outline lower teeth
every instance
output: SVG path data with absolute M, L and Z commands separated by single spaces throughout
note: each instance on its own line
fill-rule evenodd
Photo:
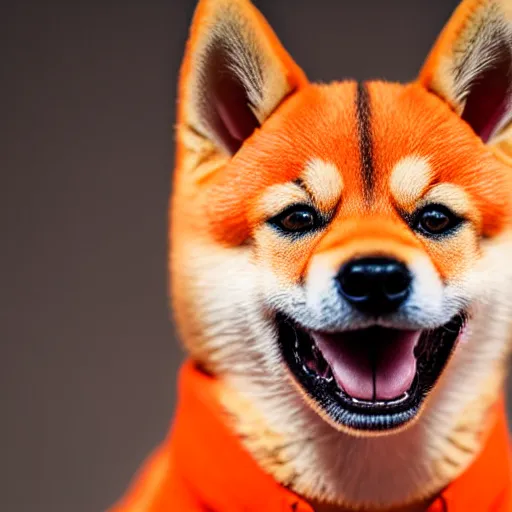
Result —
M 367 404 L 374 406 L 390 406 L 397 405 L 405 401 L 409 398 L 409 393 L 405 392 L 403 395 L 395 399 L 387 401 L 375 401 L 363 400 L 357 399 L 348 395 L 347 395 L 353 403 L 363 405 Z

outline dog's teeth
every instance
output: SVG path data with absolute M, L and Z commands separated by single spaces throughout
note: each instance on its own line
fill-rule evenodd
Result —
M 329 383 L 333 382 L 334 378 L 330 369 L 329 367 L 328 370 L 324 376 L 323 377 L 326 382 Z
M 323 370 L 320 374 L 321 377 L 328 382 L 332 382 L 333 378 L 332 372 L 330 366 L 324 360 L 324 366 Z

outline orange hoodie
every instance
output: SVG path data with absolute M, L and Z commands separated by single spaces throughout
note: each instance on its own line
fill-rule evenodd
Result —
M 314 512 L 309 504 L 276 482 L 259 468 L 226 424 L 216 397 L 216 380 L 200 371 L 189 361 L 182 367 L 179 383 L 179 399 L 173 427 L 167 439 L 147 461 L 126 496 L 109 512 Z M 512 512 L 512 464 L 504 403 L 500 401 L 496 408 L 496 421 L 481 453 L 465 473 L 443 491 L 427 512 Z

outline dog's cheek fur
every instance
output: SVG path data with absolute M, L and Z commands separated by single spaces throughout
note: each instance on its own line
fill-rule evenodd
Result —
M 269 277 L 254 260 L 253 249 L 248 247 L 224 248 L 213 242 L 200 241 L 196 240 L 180 241 L 170 266 L 176 270 L 171 285 L 173 290 L 176 321 L 182 337 L 187 343 L 187 349 L 192 357 L 222 380 L 220 401 L 232 418 L 232 426 L 240 435 L 250 452 L 263 467 L 280 481 L 289 483 L 293 480 L 294 471 L 289 453 L 284 454 L 284 447 L 297 438 L 293 419 L 294 413 L 305 407 L 290 384 L 277 346 L 274 326 L 265 315 L 264 300 L 259 286 Z M 292 426 L 292 430 L 270 428 L 277 420 L 276 416 L 281 416 L 283 424 Z M 283 392 L 295 404 L 291 407 L 280 403 Z M 267 396 L 273 397 L 273 407 L 267 409 L 261 405 Z M 267 415 L 274 416 L 274 420 L 270 422 Z
M 482 436 L 487 430 L 488 413 L 502 391 L 511 348 L 510 317 L 512 313 L 512 270 L 507 262 L 512 246 L 512 236 L 508 233 L 492 241 L 482 243 L 482 255 L 475 266 L 456 284 L 458 295 L 463 295 L 473 303 L 468 331 L 459 345 L 432 398 L 437 404 L 431 419 L 440 424 L 449 416 L 454 418 L 444 436 L 431 436 L 436 443 L 432 448 L 442 455 L 436 462 L 435 468 L 439 479 L 450 480 L 455 478 L 482 444 Z
M 227 372 L 244 374 L 246 364 L 250 364 L 259 352 L 256 348 L 258 340 L 251 339 L 250 324 L 260 320 L 254 318 L 259 300 L 254 284 L 258 279 L 258 269 L 251 261 L 250 249 L 246 247 L 230 248 L 221 248 L 214 244 L 206 245 L 199 240 L 179 243 L 176 248 L 170 265 L 173 269 L 171 283 L 173 299 L 173 307 L 177 325 L 181 335 L 191 356 L 217 375 L 223 375 Z

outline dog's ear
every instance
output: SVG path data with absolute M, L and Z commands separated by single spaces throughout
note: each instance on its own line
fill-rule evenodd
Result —
M 459 6 L 442 32 L 420 74 L 419 80 L 425 87 L 445 100 L 473 129 L 486 143 L 495 143 L 504 136 L 512 136 L 509 129 L 512 118 L 512 0 L 465 0 Z
M 248 0 L 201 0 L 196 10 L 181 72 L 179 96 L 179 122 L 210 141 L 219 149 L 229 154 L 235 153 L 243 143 L 287 96 L 307 82 L 305 75 L 286 52 L 263 17 Z

